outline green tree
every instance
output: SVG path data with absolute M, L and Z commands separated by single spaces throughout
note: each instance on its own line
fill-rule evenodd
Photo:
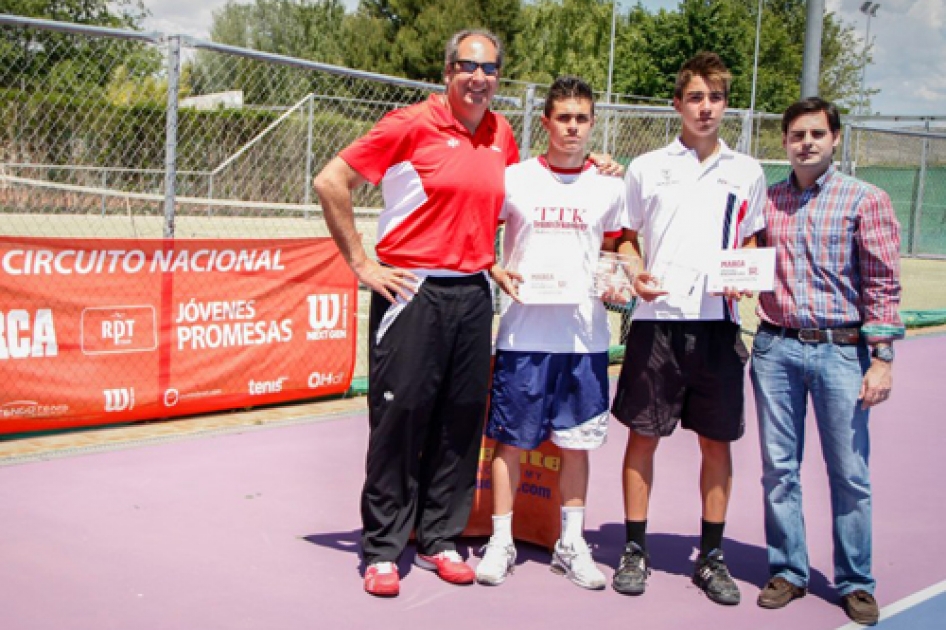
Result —
M 521 0 L 444 0 L 435 4 L 419 0 L 362 0 L 349 34 L 381 35 L 380 39 L 371 40 L 369 44 L 371 57 L 354 49 L 369 41 L 362 38 L 349 39 L 348 59 L 357 67 L 368 70 L 385 71 L 412 79 L 440 82 L 443 74 L 443 55 L 445 42 L 455 32 L 464 28 L 486 28 L 496 33 L 508 47 L 520 28 Z
M 683 0 L 676 11 L 649 13 L 638 5 L 620 22 L 616 43 L 614 91 L 664 98 L 671 98 L 676 71 L 685 60 L 702 49 L 719 53 L 734 75 L 730 103 L 735 107 L 746 108 L 750 102 L 758 0 Z M 768 0 L 764 2 L 756 93 L 756 110 L 779 112 L 799 97 L 806 15 L 806 0 Z M 852 27 L 842 23 L 834 13 L 828 12 L 824 17 L 820 89 L 822 96 L 844 106 L 857 96 L 857 71 L 859 56 Z
M 337 34 L 341 32 L 345 18 L 345 9 L 341 0 L 256 0 L 251 4 L 241 4 L 231 1 L 215 13 L 210 38 L 219 43 L 337 65 L 345 63 L 342 40 Z M 220 54 L 215 52 L 201 51 L 189 67 L 195 93 L 201 94 L 232 90 L 243 90 L 245 101 L 256 104 L 284 104 L 296 101 L 310 91 L 309 82 L 304 74 L 295 69 Z
M 344 3 L 340 0 L 256 0 L 252 3 L 240 3 L 230 0 L 224 7 L 214 12 L 210 35 L 213 41 L 220 43 L 333 64 L 342 63 L 341 46 L 337 34 L 345 15 Z
M 108 82 L 113 69 L 129 56 L 142 54 L 143 45 L 129 41 L 109 38 L 93 38 L 28 28 L 6 27 L 0 29 L 0 86 L 9 87 L 41 86 L 45 89 L 73 93 L 99 93 Z M 139 30 L 147 12 L 140 0 L 120 0 L 113 2 L 106 0 L 0 0 L 0 13 L 83 24 Z
M 542 83 L 550 83 L 558 76 L 564 74 L 579 75 L 595 88 L 601 90 L 606 88 L 612 9 L 612 3 L 601 0 L 540 0 L 523 8 L 523 27 L 512 43 L 508 76 L 521 80 Z

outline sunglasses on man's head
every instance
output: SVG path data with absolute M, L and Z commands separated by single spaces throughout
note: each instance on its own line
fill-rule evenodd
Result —
M 471 60 L 464 60 L 456 60 L 454 63 L 462 72 L 471 74 L 475 73 L 478 68 L 481 68 L 484 74 L 488 76 L 497 76 L 500 66 L 495 62 L 484 62 L 482 63 Z

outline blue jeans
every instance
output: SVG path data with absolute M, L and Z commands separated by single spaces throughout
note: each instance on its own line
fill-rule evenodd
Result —
M 771 577 L 782 577 L 797 586 L 808 587 L 809 567 L 799 474 L 805 439 L 805 420 L 809 395 L 813 407 L 830 485 L 834 551 L 834 584 L 842 596 L 858 588 L 873 593 L 876 582 L 871 573 L 872 552 L 871 495 L 868 462 L 869 456 L 868 411 L 861 408 L 858 398 L 863 376 L 870 364 L 868 348 L 864 345 L 808 344 L 760 329 L 754 340 L 750 370 L 758 414 L 763 465 L 763 483 L 765 506 L 765 529 Z

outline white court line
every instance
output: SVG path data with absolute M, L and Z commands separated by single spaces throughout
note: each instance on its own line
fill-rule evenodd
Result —
M 883 607 L 880 612 L 879 623 L 934 597 L 946 592 L 946 581 L 942 581 L 923 590 L 908 596 L 890 605 Z M 839 630 L 862 630 L 865 626 L 852 621 L 836 629 Z

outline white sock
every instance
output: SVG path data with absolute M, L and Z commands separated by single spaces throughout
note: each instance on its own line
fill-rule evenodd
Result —
M 490 541 L 504 545 L 509 545 L 513 544 L 512 529 L 512 522 L 513 512 L 503 515 L 492 515 L 493 533 Z
M 583 540 L 583 527 L 585 507 L 562 507 L 561 509 L 561 520 L 562 524 L 561 531 L 561 540 L 564 545 L 574 545 L 579 541 Z

